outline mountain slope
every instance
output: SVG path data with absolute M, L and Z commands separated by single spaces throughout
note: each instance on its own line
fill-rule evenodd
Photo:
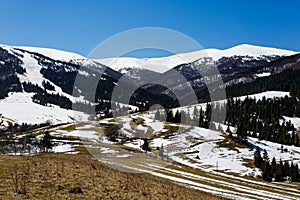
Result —
M 10 49 L 12 48 L 25 50 L 31 52 L 38 53 L 53 59 L 58 60 L 69 61 L 73 59 L 84 59 L 85 57 L 76 53 L 59 50 L 50 48 L 35 47 L 25 46 L 16 46 L 0 45 L 0 47 L 4 48 L 5 49 Z
M 30 48 L 19 48 L 7 46 L 0 47 L 0 92 L 2 100 L 0 100 L 1 107 L 0 114 L 13 119 L 15 123 L 40 123 L 49 122 L 54 124 L 68 122 L 76 120 L 87 120 L 89 115 L 69 110 L 75 105 L 79 108 L 83 107 L 86 108 L 91 107 L 90 103 L 93 102 L 85 98 L 86 95 L 77 88 L 73 91 L 74 81 L 76 77 L 86 77 L 89 81 L 88 77 L 104 71 L 102 83 L 99 87 L 100 90 L 105 90 L 105 88 L 112 88 L 117 81 L 122 75 L 98 63 L 90 62 L 73 63 L 64 60 L 84 57 L 71 53 L 48 49 Z M 99 93 L 94 99 L 100 95 Z
M 300 59 L 299 58 L 300 54 L 295 54 L 288 56 L 273 55 L 272 50 L 269 55 L 257 56 L 261 53 L 257 53 L 252 57 L 248 56 L 236 55 L 229 57 L 223 57 L 216 61 L 215 61 L 210 58 L 201 58 L 193 62 L 179 65 L 166 72 L 156 79 L 155 82 L 162 83 L 168 83 L 169 87 L 169 90 L 161 89 L 157 86 L 153 86 L 151 90 L 167 94 L 168 94 L 170 89 L 174 91 L 179 91 L 188 84 L 191 85 L 200 101 L 208 101 L 210 97 L 207 89 L 207 85 L 214 87 L 213 85 L 219 81 L 223 81 L 224 85 L 218 83 L 218 87 L 227 88 L 227 95 L 239 96 L 249 94 L 251 94 L 245 85 L 249 83 L 255 85 L 256 89 L 253 93 L 257 93 L 270 90 L 280 90 L 291 87 L 290 82 L 291 75 L 280 77 L 284 70 L 292 68 L 295 69 L 299 64 Z M 182 76 L 181 80 L 174 78 L 174 70 L 176 70 L 178 74 Z M 192 93 L 184 93 L 181 98 L 189 99 L 191 94 Z M 282 84 L 277 81 L 273 76 L 277 76 L 277 80 L 283 81 Z M 264 84 L 261 84 L 262 80 L 266 80 Z M 284 87 L 279 87 L 281 85 L 289 85 Z M 264 85 L 268 85 L 268 87 L 261 87 Z M 257 89 L 259 84 L 261 89 Z M 228 51 L 232 52 L 233 50 Z M 287 91 L 288 89 L 283 90 Z
M 217 61 L 223 57 L 242 56 L 246 56 L 245 61 L 248 57 L 250 58 L 259 59 L 265 56 L 287 56 L 292 55 L 297 53 L 289 50 L 285 50 L 267 47 L 263 47 L 245 44 L 244 44 L 227 49 L 223 50 L 215 49 L 205 49 L 193 52 L 185 53 L 174 55 L 168 57 L 156 58 L 128 58 L 130 57 L 113 58 L 97 59 L 97 61 L 110 67 L 117 71 L 125 73 L 130 69 L 145 69 L 153 71 L 160 73 L 163 73 L 181 64 L 188 63 L 192 62 L 205 57 L 210 57 L 213 61 Z
M 20 98 L 20 104 L 13 105 L 24 105 L 28 103 L 39 104 L 48 108 L 54 107 L 66 110 L 74 107 L 94 112 L 95 108 L 92 104 L 96 102 L 96 110 L 100 111 L 110 107 L 111 96 L 115 86 L 124 85 L 127 90 L 122 92 L 131 96 L 130 103 L 146 110 L 153 104 L 162 104 L 168 108 L 178 106 L 178 102 L 172 94 L 172 89 L 180 90 L 186 86 L 185 84 L 191 84 L 199 99 L 205 99 L 205 86 L 201 73 L 213 65 L 217 66 L 227 86 L 251 82 L 263 76 L 279 73 L 293 63 L 297 57 L 287 56 L 296 53 L 292 51 L 247 45 L 242 45 L 225 50 L 210 49 L 194 52 L 176 55 L 164 58 L 139 59 L 125 58 L 116 59 L 117 65 L 109 63 L 112 59 L 96 60 L 91 60 L 77 54 L 53 49 L 29 47 L 16 47 L 4 45 L 0 45 L 0 98 L 5 99 L 0 102 L 4 105 L 12 99 Z M 4 114 L 22 124 L 22 115 L 13 117 L 20 113 L 10 113 L 6 110 L 2 109 L 0 113 Z M 175 70 L 184 77 L 183 82 L 174 79 L 170 71 L 160 74 L 166 68 Z M 80 76 L 83 88 L 74 87 L 74 80 Z M 133 65 L 133 67 L 120 68 L 121 72 L 109 68 L 113 66 L 116 70 L 118 65 Z M 73 120 L 65 117 L 61 118 L 57 117 L 51 121 L 55 122 Z M 168 83 L 168 87 L 161 87 L 159 83 Z M 147 82 L 157 83 L 153 84 L 142 86 Z M 146 65 L 152 70 L 155 66 L 157 68 L 153 71 L 148 70 Z M 42 107 L 33 106 L 37 109 L 43 110 Z M 37 116 L 46 115 L 44 111 Z M 43 121 L 46 117 L 37 117 Z M 136 92 L 131 95 L 131 88 Z M 69 116 L 69 112 L 65 112 L 65 116 Z M 267 88 L 270 90 L 279 88 Z M 185 64 L 176 65 L 181 62 Z M 100 83 L 98 79 L 101 75 Z M 185 93 L 186 97 L 190 95 Z M 196 61 L 187 63 L 192 60 Z

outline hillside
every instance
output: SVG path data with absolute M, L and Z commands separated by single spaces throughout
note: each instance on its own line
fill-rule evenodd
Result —
M 168 108 L 176 107 L 180 104 L 174 97 L 174 91 L 182 91 L 189 83 L 195 92 L 199 102 L 209 100 L 205 85 L 215 78 L 207 75 L 208 82 L 204 82 L 201 75 L 213 63 L 219 70 L 227 88 L 228 95 L 233 96 L 245 95 L 244 91 L 248 91 L 248 85 L 261 85 L 260 81 L 264 81 L 270 86 L 251 90 L 254 93 L 270 90 L 286 90 L 291 85 L 288 81 L 282 80 L 288 85 L 279 88 L 272 77 L 279 76 L 284 69 L 288 69 L 297 64 L 298 58 L 293 51 L 249 45 L 241 45 L 224 50 L 208 49 L 161 58 L 142 59 L 132 58 L 127 58 L 96 60 L 88 59 L 78 54 L 54 49 L 44 48 L 1 45 L 0 50 L 0 98 L 1 104 L 0 113 L 18 123 L 44 123 L 49 122 L 54 124 L 67 122 L 85 120 L 89 117 L 87 113 L 101 114 L 111 107 L 112 92 L 121 85 L 123 94 L 130 94 L 132 89 L 136 91 L 131 96 L 129 102 L 121 102 L 125 110 L 129 108 L 126 104 L 134 105 L 133 109 L 148 110 L 153 104 L 160 104 Z M 143 68 L 148 65 L 161 69 L 172 70 L 161 74 L 150 68 Z M 33 115 L 25 118 L 23 113 L 27 113 L 26 109 L 33 109 Z M 191 92 L 185 92 L 179 97 L 190 99 Z M 18 112 L 9 109 L 18 105 L 22 108 Z M 173 76 L 174 72 L 184 78 L 179 80 Z M 46 110 L 53 113 L 47 120 Z M 74 85 L 75 80 L 80 80 L 80 85 Z M 69 111 L 71 109 L 81 111 L 73 113 Z M 157 84 L 143 85 L 148 82 Z M 51 111 L 55 106 L 56 114 Z
M 153 71 L 160 73 L 163 73 L 181 64 L 190 63 L 203 58 L 210 58 L 214 61 L 217 61 L 224 57 L 243 56 L 245 57 L 245 60 L 254 59 L 259 59 L 263 57 L 282 56 L 288 56 L 296 54 L 296 52 L 288 50 L 285 50 L 267 47 L 263 47 L 246 44 L 242 44 L 234 47 L 222 50 L 218 49 L 203 49 L 198 51 L 192 52 L 182 53 L 174 55 L 168 57 L 156 58 L 132 58 L 126 57 L 116 58 L 112 58 L 96 59 L 97 61 L 110 67 L 117 71 L 125 73 L 132 69 L 145 69 Z
M 91 156 L 82 154 L 69 155 L 63 154 L 53 154 L 48 153 L 34 156 L 0 156 L 0 198 L 4 200 L 13 199 L 167 199 L 199 199 L 204 200 L 209 199 L 211 200 L 224 199 L 210 194 L 189 188 L 184 187 L 164 179 L 155 177 L 150 175 L 130 173 L 126 173 L 114 170 L 94 160 Z M 83 193 L 71 193 L 70 190 L 76 187 L 80 187 Z M 15 189 L 18 191 L 16 195 Z
M 166 58 L 171 69 L 162 74 L 145 69 L 133 68 L 121 72 L 104 65 L 98 60 L 84 58 L 77 54 L 50 49 L 2 46 L 0 52 L 0 154 L 9 155 L 24 155 L 24 157 L 2 157 L 14 163 L 21 162 L 23 158 L 28 165 L 41 166 L 42 171 L 24 166 L 20 168 L 22 174 L 17 185 L 24 188 L 24 179 L 33 173 L 32 188 L 28 187 L 28 197 L 39 198 L 38 187 L 42 187 L 43 193 L 51 191 L 48 198 L 78 198 L 67 192 L 77 183 L 89 195 L 99 192 L 118 199 L 116 191 L 129 191 L 127 198 L 153 198 L 160 195 L 182 198 L 188 194 L 176 190 L 162 187 L 159 180 L 153 176 L 170 180 L 186 187 L 228 198 L 261 199 L 296 199 L 300 197 L 298 193 L 300 177 L 299 171 L 300 155 L 300 109 L 299 70 L 300 54 L 284 50 L 246 45 L 241 45 L 225 50 L 206 50 L 212 57 L 201 57 L 201 52 L 194 52 L 186 54 L 196 56 L 197 60 L 172 67 L 173 57 Z M 89 154 L 95 159 L 106 165 L 109 173 L 119 173 L 121 180 L 113 176 L 103 175 L 105 182 L 113 184 L 106 187 L 96 186 L 95 182 L 100 182 L 99 177 L 94 177 L 91 171 L 98 169 L 90 159 L 82 155 L 73 155 L 80 153 Z M 131 189 L 123 186 L 124 181 L 121 174 L 135 172 L 130 181 L 146 179 L 145 173 L 150 174 L 149 187 L 159 191 L 143 189 L 142 193 L 135 191 L 141 189 L 144 183 Z M 54 175 L 54 170 L 59 172 L 59 159 L 63 160 L 64 155 L 70 159 L 69 167 L 70 173 L 65 181 L 60 173 Z M 209 103 L 208 85 L 214 90 L 225 89 L 228 95 Z M 36 175 L 49 185 L 39 185 Z M 214 66 L 220 74 L 209 74 Z M 5 163 L 8 171 L 13 169 L 9 163 Z M 219 79 L 223 80 L 225 85 L 217 85 Z M 80 167 L 71 167 L 79 161 Z M 92 170 L 87 170 L 86 165 L 91 165 Z M 51 154 L 42 152 L 65 153 L 63 154 Z M 107 170 L 100 163 L 99 169 Z M 4 188 L 3 194 L 7 194 L 7 189 L 11 187 Z M 185 92 L 185 88 L 190 88 L 190 92 Z M 188 103 L 194 98 L 193 105 Z M 193 200 L 195 196 L 186 196 Z M 11 196 L 14 191 L 8 191 Z

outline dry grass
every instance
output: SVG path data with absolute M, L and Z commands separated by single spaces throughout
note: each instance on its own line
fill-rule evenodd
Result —
M 230 150 L 237 151 L 239 150 L 235 148 L 237 147 L 238 148 L 247 148 L 251 149 L 247 145 L 235 142 L 234 140 L 230 138 L 228 134 L 223 133 L 222 136 L 225 138 L 221 141 L 216 144 L 220 147 L 228 148 Z
M 34 156 L 0 156 L 0 199 L 133 199 L 208 199 L 212 200 L 221 198 L 203 192 L 183 187 L 164 179 L 159 178 L 146 174 L 133 174 L 117 171 L 106 166 L 95 160 L 89 155 L 81 154 L 75 155 L 71 155 L 47 153 Z M 68 192 L 75 187 L 81 187 L 83 194 L 73 194 Z
M 70 131 L 74 131 L 76 129 L 76 125 L 74 124 L 69 125 L 64 127 L 61 127 L 60 130 Z

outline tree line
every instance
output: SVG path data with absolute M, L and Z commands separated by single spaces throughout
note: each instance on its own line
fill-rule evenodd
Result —
M 264 97 L 260 100 L 256 100 L 255 98 L 251 98 L 247 97 L 243 100 L 237 99 L 229 99 L 227 103 L 227 108 L 226 119 L 225 123 L 228 125 L 237 127 L 236 133 L 238 136 L 245 137 L 249 136 L 254 137 L 261 139 L 279 143 L 289 145 L 293 145 L 300 146 L 299 139 L 299 135 L 295 132 L 295 128 L 291 121 L 286 121 L 284 116 L 295 117 L 300 117 L 300 102 L 294 97 L 289 97 L 287 96 L 283 98 L 272 98 L 274 99 Z
M 261 153 L 259 149 L 260 148 L 257 148 L 254 154 L 254 165 L 262 170 L 262 176 L 263 180 L 268 181 L 272 181 L 274 180 L 280 182 L 284 181 L 286 179 L 290 178 L 290 181 L 297 182 L 299 182 L 300 180 L 299 168 L 298 165 L 288 161 L 287 160 L 283 162 L 280 158 L 280 162 L 276 162 L 276 160 L 274 156 L 271 162 L 270 162 L 268 154 L 266 150 L 264 150 L 263 155 L 263 157 L 261 157 Z

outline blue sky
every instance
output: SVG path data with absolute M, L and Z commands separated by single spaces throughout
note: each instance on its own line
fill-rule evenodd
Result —
M 300 17 L 299 13 L 300 1 L 294 0 L 277 1 L 261 0 L 244 1 L 200 0 L 143 0 L 110 0 L 104 1 L 98 0 L 92 1 L 82 0 L 1 0 L 0 25 L 0 43 L 12 45 L 22 45 L 48 47 L 60 49 L 79 53 L 86 56 L 97 44 L 111 36 L 125 30 L 141 27 L 161 27 L 173 29 L 183 33 L 193 38 L 205 48 L 218 48 L 222 49 L 244 43 L 282 48 L 300 51 Z M 147 55 L 141 54 L 136 56 L 154 57 L 163 55 L 163 52 L 154 52 L 148 51 Z

